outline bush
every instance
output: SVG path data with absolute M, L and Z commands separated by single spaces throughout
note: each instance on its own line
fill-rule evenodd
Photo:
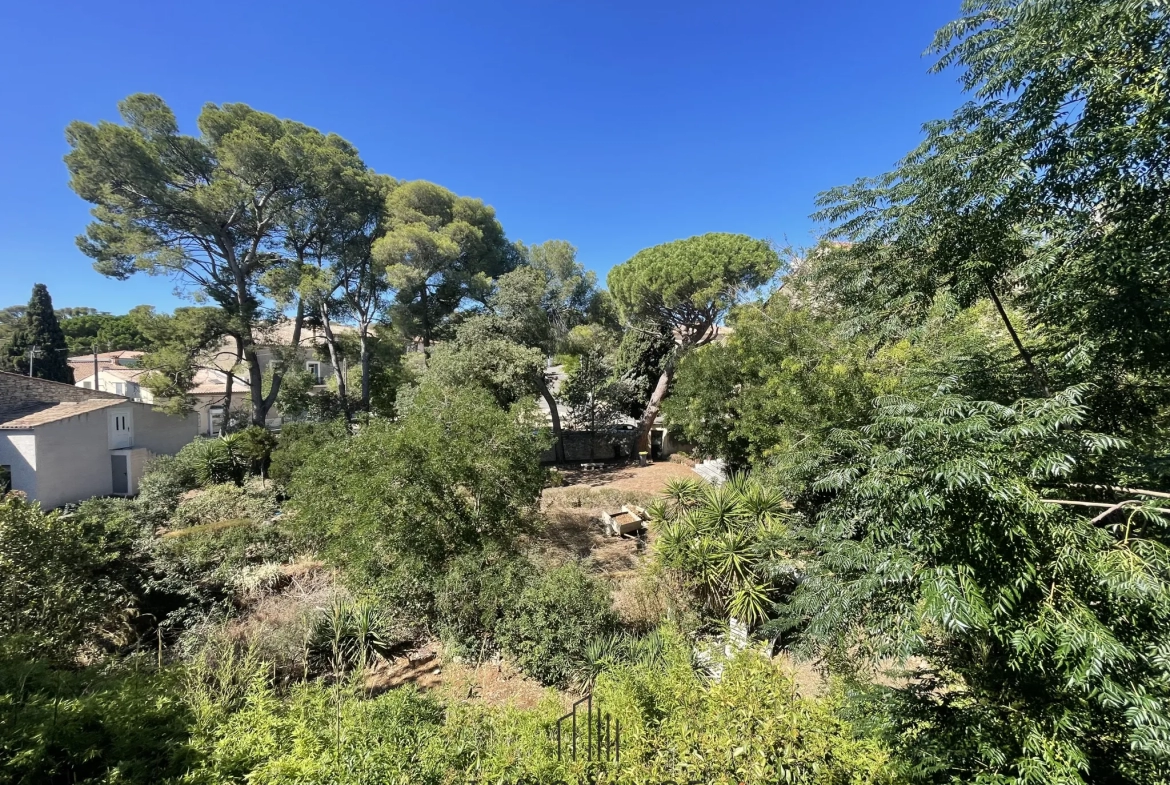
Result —
M 110 646 L 124 643 L 132 633 L 126 621 L 135 604 L 134 594 L 123 582 L 127 576 L 117 561 L 124 556 L 125 540 L 118 521 L 108 527 L 85 516 L 44 513 L 36 502 L 29 502 L 22 494 L 12 493 L 0 499 L 0 646 L 11 653 L 38 655 L 53 658 L 70 658 L 80 645 Z
M 70 671 L 51 670 L 41 663 L 18 660 L 0 660 L 0 745 L 0 783 L 116 783 L 148 785 L 185 774 L 198 760 L 188 744 L 188 728 L 193 718 L 182 699 L 178 672 L 153 673 L 136 668 Z
M 171 526 L 181 528 L 215 523 L 220 521 L 242 519 L 257 522 L 267 521 L 273 517 L 278 510 L 273 489 L 261 481 L 253 480 L 241 487 L 231 483 L 215 485 L 193 494 L 179 503 L 169 522 Z
M 199 480 L 192 466 L 187 462 L 173 456 L 161 456 L 152 459 L 147 465 L 145 475 L 139 480 L 139 493 L 135 501 L 144 518 L 155 526 L 163 526 L 176 509 L 183 494 L 199 486 Z
M 545 475 L 538 458 L 549 442 L 545 430 L 531 427 L 518 419 L 518 413 L 501 410 L 486 392 L 471 388 L 450 390 L 425 384 L 412 396 L 399 422 L 371 421 L 352 437 L 332 444 L 313 454 L 296 473 L 290 488 L 295 519 L 310 540 L 319 543 L 328 557 L 366 578 L 375 578 L 403 559 L 421 563 L 431 574 L 454 554 L 477 551 L 490 543 L 507 544 L 536 519 L 536 507 Z
M 263 565 L 288 562 L 295 552 L 292 541 L 277 523 L 256 523 L 247 519 L 236 519 L 207 525 L 175 530 L 151 542 L 151 563 L 155 577 L 148 591 L 168 598 L 169 605 L 165 610 L 168 626 L 187 626 L 205 614 L 233 608 L 252 571 Z
M 656 657 L 644 656 L 600 675 L 593 696 L 621 722 L 622 762 L 613 779 L 623 782 L 785 783 L 890 783 L 896 781 L 887 750 L 875 739 L 863 737 L 841 716 L 845 698 L 835 693 L 825 698 L 800 697 L 791 675 L 778 663 L 749 648 L 741 651 L 724 664 L 718 682 L 707 682 L 693 665 L 692 645 L 668 627 L 654 645 L 660 649 Z
M 313 456 L 324 450 L 327 446 L 348 436 L 343 420 L 317 423 L 288 423 L 283 426 L 275 449 L 272 451 L 268 473 L 270 478 L 280 486 L 287 486 L 291 481 L 296 471 Z
M 435 612 L 437 629 L 449 653 L 475 658 L 494 650 L 497 629 L 510 608 L 516 605 L 524 584 L 535 572 L 533 565 L 522 557 L 496 552 L 464 554 L 448 562 L 435 585 Z
M 612 634 L 617 628 L 617 618 L 612 610 L 608 589 L 576 563 L 568 563 L 530 579 L 513 606 L 508 609 L 499 627 L 500 645 L 525 672 L 547 684 L 567 686 L 585 659 L 586 647 L 595 639 Z

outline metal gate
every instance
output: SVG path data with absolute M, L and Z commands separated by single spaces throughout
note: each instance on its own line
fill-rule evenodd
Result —
M 592 693 L 574 702 L 570 711 L 556 721 L 557 760 L 564 760 L 566 756 L 575 761 L 583 758 L 585 761 L 602 763 L 610 761 L 620 764 L 621 746 L 620 721 L 603 712 L 600 700 L 594 703 Z M 582 719 L 578 712 L 580 705 L 585 704 L 586 710 Z

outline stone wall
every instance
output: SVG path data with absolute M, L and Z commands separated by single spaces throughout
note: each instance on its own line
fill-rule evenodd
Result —
M 9 409 L 15 409 L 35 403 L 49 403 L 82 402 L 98 398 L 106 398 L 119 399 L 124 397 L 115 394 L 81 388 L 66 384 L 0 371 L 0 412 Z

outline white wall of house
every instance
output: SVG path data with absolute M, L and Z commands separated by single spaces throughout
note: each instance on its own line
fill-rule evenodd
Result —
M 33 432 L 29 429 L 23 430 L 0 430 L 0 466 L 10 466 L 12 489 L 22 491 L 31 498 L 35 498 L 37 489 L 36 454 L 36 444 Z
M 107 419 L 110 409 L 102 409 L 39 425 L 35 428 L 37 471 L 37 498 L 45 510 L 99 495 L 109 495 L 112 491 L 112 471 L 110 458 Z
M 196 436 L 198 417 L 193 413 L 185 417 L 173 417 L 153 410 L 149 405 L 128 402 L 124 404 L 37 426 L 33 431 L 35 441 L 36 497 L 46 509 L 96 496 L 110 495 L 113 491 L 112 449 L 142 448 L 154 455 L 174 454 Z M 111 418 L 125 416 L 131 424 L 132 434 L 128 444 L 123 440 L 113 439 Z M 131 493 L 135 490 L 145 462 L 137 457 L 129 465 Z
M 155 455 L 168 455 L 176 453 L 185 445 L 194 439 L 197 434 L 198 422 L 198 414 L 191 413 L 183 417 L 171 416 L 158 411 L 145 404 L 133 404 L 134 412 L 134 447 L 144 447 Z
M 128 381 L 109 373 L 98 372 L 97 390 L 125 396 L 134 400 L 146 403 L 154 403 L 154 397 L 150 390 L 142 386 L 136 381 Z M 76 383 L 75 386 L 82 387 L 86 389 L 94 389 L 94 380 L 91 376 Z

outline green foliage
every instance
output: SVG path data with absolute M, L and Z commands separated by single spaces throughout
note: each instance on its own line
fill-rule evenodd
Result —
M 507 240 L 492 208 L 476 198 L 459 197 L 438 185 L 424 181 L 412 181 L 395 186 L 386 198 L 385 213 L 386 232 L 373 243 L 373 258 L 386 269 L 387 278 L 397 290 L 397 306 L 393 312 L 394 321 L 410 337 L 419 337 L 427 347 L 438 337 L 445 337 L 451 315 L 468 299 L 483 301 L 490 290 L 490 280 L 514 268 L 518 261 L 516 251 Z
M 131 311 L 129 318 L 150 344 L 149 351 L 139 359 L 139 366 L 150 371 L 141 378 L 141 384 L 153 394 L 156 406 L 168 413 L 180 414 L 192 411 L 197 402 L 188 392 L 195 384 L 196 374 L 203 368 L 219 373 L 218 363 L 225 361 L 216 352 L 222 344 L 229 329 L 223 310 L 212 307 L 196 307 L 176 308 L 173 314 L 157 314 L 152 306 L 139 306 Z
M 32 375 L 38 378 L 70 384 L 74 382 L 72 369 L 67 362 L 68 348 L 65 337 L 53 308 L 52 301 L 46 286 L 38 283 L 34 285 L 30 300 L 13 332 L 0 360 L 0 369 L 28 376 L 31 364 Z
M 214 523 L 225 520 L 240 519 L 261 523 L 270 520 L 277 512 L 275 493 L 271 485 L 258 480 L 253 480 L 241 486 L 231 483 L 216 484 L 190 493 L 179 503 L 169 520 L 169 525 L 178 528 Z
M 88 669 L 77 671 L 51 670 L 42 662 L 6 659 L 0 662 L 0 748 L 0 781 L 7 783 L 124 783 L 128 785 L 148 785 L 183 776 L 198 759 L 188 745 L 188 727 L 193 717 L 182 699 L 178 672 L 151 673 L 140 668 Z
M 783 782 L 800 783 L 890 783 L 898 781 L 887 749 L 871 738 L 864 738 L 840 716 L 840 697 L 812 698 L 798 695 L 792 676 L 754 650 L 745 650 L 723 665 L 720 681 L 708 684 L 693 668 L 689 643 L 669 632 L 661 639 L 661 656 L 653 663 L 626 665 L 600 675 L 594 695 L 622 723 L 622 762 L 611 775 L 614 782 L 697 782 L 726 784 Z
M 92 353 L 95 349 L 99 352 L 126 350 L 146 351 L 152 348 L 151 341 L 140 331 L 138 322 L 132 314 L 116 315 L 107 313 L 89 312 L 93 309 L 59 309 L 57 313 L 61 328 L 66 340 L 69 355 L 74 356 Z
M 666 323 L 680 333 L 678 339 L 684 346 L 701 341 L 739 296 L 764 284 L 781 267 L 778 256 L 768 243 L 742 235 L 711 233 L 644 249 L 626 262 L 611 269 L 608 278 L 609 288 L 627 321 L 633 323 Z
M 612 360 L 597 330 L 588 328 L 578 328 L 570 336 L 571 347 L 574 352 L 572 367 L 568 371 L 559 391 L 559 396 L 568 409 L 568 423 L 571 428 L 591 433 L 591 451 L 597 441 L 596 435 L 611 428 L 622 420 L 624 412 L 634 394 L 632 384 L 616 376 Z
M 501 622 L 514 606 L 525 583 L 536 575 L 535 567 L 524 559 L 513 555 L 492 551 L 466 553 L 449 561 L 436 582 L 435 593 L 436 628 L 449 652 L 473 658 L 481 658 L 495 649 L 495 637 Z
M 637 417 L 641 415 L 662 373 L 666 371 L 668 362 L 673 359 L 676 347 L 672 326 L 663 322 L 634 324 L 622 332 L 614 360 L 614 374 L 629 386 L 630 396 L 622 411 L 628 416 Z
M 1143 781 L 1133 773 L 1151 770 L 1170 758 L 1170 717 L 1163 707 L 1170 696 L 1170 671 L 1163 653 L 1170 644 L 1164 622 L 1170 615 L 1170 513 L 1155 503 L 1139 503 L 1092 520 L 1105 504 L 1085 510 L 1051 499 L 1081 499 L 1092 484 L 1081 486 L 1103 454 L 1122 446 L 1118 439 L 1083 429 L 1082 390 L 1073 388 L 1048 399 L 1018 401 L 1010 407 L 957 395 L 945 385 L 929 396 L 880 398 L 872 425 L 836 432 L 821 451 L 795 457 L 788 471 L 807 472 L 811 480 L 798 503 L 812 518 L 786 545 L 793 555 L 776 560 L 775 570 L 799 571 L 803 577 L 781 612 L 781 629 L 799 629 L 807 641 L 843 652 L 902 658 L 917 654 L 929 663 L 900 697 L 899 723 L 915 739 L 904 751 L 921 778 L 938 771 L 979 770 L 991 781 L 1032 781 L 1037 771 L 1047 781 Z
M 144 517 L 156 526 L 162 526 L 168 521 L 180 502 L 180 497 L 186 492 L 198 487 L 200 483 L 198 473 L 194 464 L 184 456 L 156 456 L 148 462 L 144 475 L 139 482 L 139 495 L 135 498 L 136 506 Z
M 331 444 L 311 457 L 295 474 L 290 489 L 297 524 L 337 562 L 375 575 L 403 557 L 436 566 L 453 554 L 478 549 L 489 542 L 507 542 L 535 520 L 535 506 L 545 477 L 537 458 L 548 445 L 546 434 L 519 421 L 517 412 L 502 411 L 488 393 L 474 388 L 448 389 L 424 383 L 406 404 L 399 422 L 371 421 L 352 437 Z
M 548 684 L 567 685 L 579 669 L 589 644 L 594 640 L 615 631 L 618 619 L 611 609 L 609 590 L 577 564 L 571 563 L 547 571 L 529 580 L 506 614 L 499 627 L 499 638 L 502 649 L 526 672 Z
M 215 523 L 174 530 L 166 535 L 152 540 L 148 544 L 150 563 L 153 577 L 147 588 L 150 593 L 155 594 L 167 629 L 180 629 L 211 613 L 226 613 L 235 607 L 238 589 L 245 588 L 242 582 L 247 572 L 263 565 L 287 563 L 296 552 L 292 539 L 279 524 L 267 522 L 255 522 L 246 518 L 221 518 Z
M 65 133 L 71 149 L 66 158 L 72 190 L 93 205 L 93 220 L 77 243 L 99 272 L 122 280 L 138 272 L 174 275 L 217 306 L 224 335 L 232 337 L 248 370 L 252 423 L 262 426 L 282 379 L 274 377 L 271 395 L 262 394 L 261 369 L 256 359 L 257 328 L 272 315 L 264 311 L 272 296 L 280 299 L 289 288 L 282 281 L 300 276 L 300 261 L 287 253 L 286 241 L 301 228 L 306 211 L 336 208 L 335 200 L 321 198 L 340 169 L 365 170 L 355 149 L 341 138 L 255 110 L 243 104 L 205 105 L 199 115 L 199 136 L 181 135 L 173 111 L 156 95 L 134 94 L 118 104 L 123 124 L 71 122 Z M 172 397 L 181 402 L 190 386 L 188 343 L 167 352 L 158 366 L 174 369 Z
M 67 660 L 82 646 L 117 646 L 132 636 L 126 619 L 134 607 L 134 597 L 128 587 L 119 582 L 116 562 L 123 539 L 120 533 L 84 517 L 42 512 L 38 504 L 28 502 L 22 494 L 12 493 L 0 499 L 0 648 L 12 654 Z
M 776 558 L 775 542 L 785 532 L 789 506 L 778 492 L 745 475 L 734 475 L 725 485 L 717 487 L 689 479 L 671 480 L 664 492 L 665 499 L 650 506 L 649 513 L 656 532 L 655 555 L 662 565 L 683 575 L 691 584 L 706 612 L 721 617 L 732 617 L 752 627 L 759 625 L 771 614 L 773 603 L 795 584 L 793 571 L 769 569 L 770 562 Z
M 269 473 L 272 480 L 280 486 L 287 486 L 291 481 L 296 471 L 313 456 L 325 449 L 330 444 L 348 436 L 344 423 L 338 421 L 320 422 L 290 423 L 283 425 L 275 448 L 272 452 Z
M 538 348 L 526 346 L 513 340 L 504 332 L 499 320 L 490 316 L 478 316 L 470 319 L 459 327 L 453 340 L 433 350 L 422 380 L 429 380 L 438 385 L 452 388 L 464 385 L 471 385 L 491 391 L 500 406 L 507 407 L 537 394 L 545 368 L 544 354 Z

